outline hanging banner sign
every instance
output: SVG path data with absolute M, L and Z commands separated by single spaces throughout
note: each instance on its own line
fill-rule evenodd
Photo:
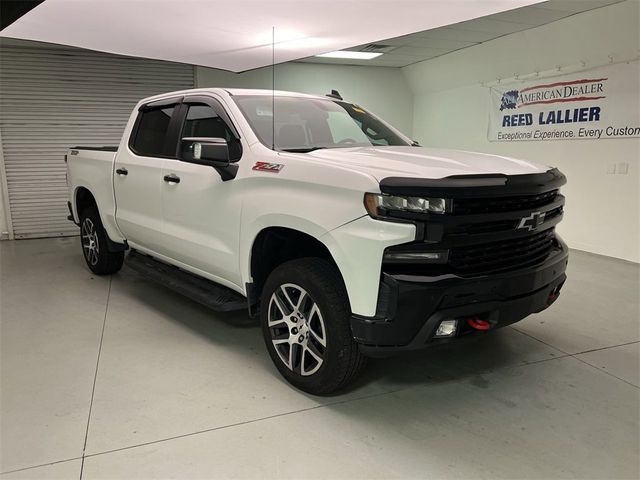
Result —
M 499 85 L 489 88 L 491 99 L 488 132 L 488 141 L 530 141 L 626 138 L 640 137 L 640 104 L 639 85 L 640 79 L 638 61 L 615 64 L 591 70 L 548 78 Z

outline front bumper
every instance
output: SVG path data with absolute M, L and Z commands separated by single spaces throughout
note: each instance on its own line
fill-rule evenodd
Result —
M 433 277 L 383 274 L 376 316 L 371 318 L 354 315 L 350 321 L 354 339 L 358 342 L 363 353 L 373 356 L 384 355 L 401 351 L 416 350 L 464 336 L 484 333 L 468 326 L 465 320 L 474 316 L 491 323 L 491 330 L 517 322 L 531 314 L 542 311 L 555 301 L 566 278 L 565 272 L 568 261 L 568 250 L 566 245 L 558 239 L 558 247 L 553 249 L 544 263 L 534 267 L 500 274 L 469 278 L 450 276 Z M 445 319 L 459 319 L 459 327 L 455 337 L 433 338 L 439 323 Z

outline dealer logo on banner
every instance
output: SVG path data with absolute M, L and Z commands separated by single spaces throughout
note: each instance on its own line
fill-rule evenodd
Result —
M 613 65 L 584 72 L 554 77 L 545 82 L 540 80 L 515 83 L 490 88 L 491 106 L 489 118 L 488 139 L 494 141 L 562 140 L 585 139 L 622 138 L 640 137 L 640 120 L 638 87 L 639 77 L 638 61 Z

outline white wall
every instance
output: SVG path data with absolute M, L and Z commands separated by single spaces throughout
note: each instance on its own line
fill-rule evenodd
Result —
M 360 104 L 389 122 L 407 135 L 411 135 L 413 118 L 413 97 L 406 80 L 400 69 L 388 67 L 363 67 L 295 62 L 276 65 L 275 78 L 275 89 L 323 95 L 336 88 L 346 100 Z M 271 68 L 263 68 L 239 74 L 218 70 L 198 67 L 196 73 L 196 86 L 203 87 L 272 88 Z
M 487 137 L 489 98 L 487 91 L 480 83 L 554 69 L 558 66 L 576 66 L 583 60 L 591 68 L 609 63 L 609 54 L 616 60 L 637 58 L 639 46 L 639 1 L 628 1 L 579 14 L 541 27 L 510 35 L 482 44 L 407 67 L 403 71 L 414 94 L 413 137 L 425 145 L 465 149 L 514 156 L 556 166 L 568 176 L 568 183 L 563 189 L 567 199 L 565 219 L 558 229 L 570 246 L 579 249 L 638 262 L 640 258 L 640 212 L 639 183 L 640 139 L 583 140 L 536 142 L 488 142 Z M 606 175 L 607 164 L 614 161 L 629 162 L 629 173 L 625 175 Z M 640 108 L 637 104 L 628 108 Z

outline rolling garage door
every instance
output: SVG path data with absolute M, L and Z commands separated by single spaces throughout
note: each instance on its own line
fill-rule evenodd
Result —
M 133 107 L 143 97 L 174 90 L 194 87 L 193 66 L 157 61 L 132 58 L 68 48 L 2 45 L 0 49 L 0 133 L 4 157 L 11 221 L 15 238 L 25 238 L 74 235 L 79 231 L 68 219 L 64 156 L 68 147 L 78 145 L 94 146 L 117 145 Z

